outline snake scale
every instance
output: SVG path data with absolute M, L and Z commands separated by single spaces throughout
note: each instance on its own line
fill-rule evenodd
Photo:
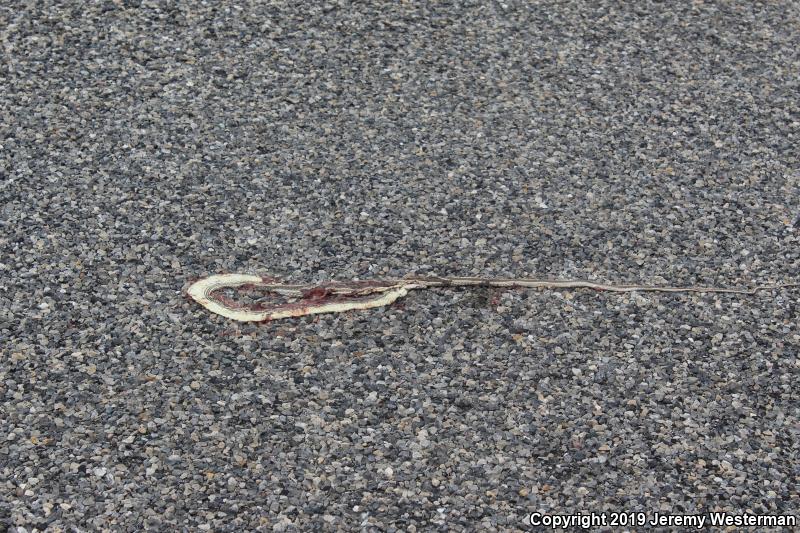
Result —
M 197 280 L 189 286 L 187 293 L 195 301 L 210 311 L 236 321 L 249 322 L 258 322 L 323 313 L 331 313 L 372 308 L 389 305 L 412 290 L 442 287 L 489 287 L 512 288 L 567 289 L 590 289 L 615 292 L 636 292 L 641 291 L 675 293 L 726 293 L 742 295 L 754 295 L 760 291 L 795 288 L 800 287 L 800 283 L 786 283 L 774 285 L 762 285 L 747 289 L 692 286 L 678 287 L 662 286 L 605 284 L 582 280 L 554 280 L 519 278 L 444 277 L 432 276 L 411 276 L 401 279 L 366 281 L 332 282 L 317 285 L 283 283 L 276 279 L 248 274 L 218 274 Z M 255 288 L 287 298 L 290 302 L 271 305 L 258 304 L 251 306 L 240 305 L 214 293 L 221 290 L 234 288 Z

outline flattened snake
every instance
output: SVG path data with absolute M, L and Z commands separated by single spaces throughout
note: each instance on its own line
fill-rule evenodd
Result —
M 758 286 L 748 289 L 690 286 L 682 287 L 604 284 L 580 280 L 545 280 L 541 279 L 416 276 L 390 280 L 370 281 L 330 282 L 318 285 L 282 283 L 275 279 L 245 274 L 220 274 L 203 278 L 191 284 L 187 292 L 192 299 L 210 311 L 236 321 L 249 322 L 259 322 L 322 313 L 331 313 L 359 309 L 366 309 L 388 305 L 407 294 L 410 290 L 440 287 L 481 287 L 567 289 L 590 289 L 615 292 L 633 292 L 637 291 L 666 292 L 728 293 L 743 295 L 753 295 L 760 291 L 800 287 L 800 282 Z M 241 287 L 257 288 L 289 298 L 291 302 L 272 305 L 262 305 L 246 306 L 235 303 L 213 293 L 224 289 Z

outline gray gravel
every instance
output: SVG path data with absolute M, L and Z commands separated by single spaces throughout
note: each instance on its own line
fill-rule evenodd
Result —
M 800 513 L 800 425 L 798 291 L 768 291 L 756 297 L 539 291 L 431 291 L 414 293 L 390 308 L 239 326 L 186 301 L 182 292 L 191 278 L 228 271 L 268 273 L 291 280 L 351 279 L 418 274 L 574 277 L 610 282 L 743 285 L 800 278 L 800 5 L 796 2 L 630 2 L 381 3 L 125 2 L 0 2 L 0 524 L 14 531 L 89 531 L 526 530 L 527 514 L 604 511 Z

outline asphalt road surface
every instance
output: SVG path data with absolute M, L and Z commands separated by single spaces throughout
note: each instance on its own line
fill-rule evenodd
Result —
M 15 531 L 528 531 L 530 522 L 565 515 L 687 520 L 689 515 L 758 518 L 800 515 L 799 290 L 766 291 L 756 296 L 565 291 L 437 290 L 415 292 L 389 308 L 255 324 L 234 324 L 185 299 L 189 280 L 218 272 L 263 273 L 294 281 L 365 279 L 420 274 L 581 278 L 602 282 L 741 286 L 800 280 L 800 5 L 796 2 L 231 2 L 97 1 L 0 2 L 0 529 Z

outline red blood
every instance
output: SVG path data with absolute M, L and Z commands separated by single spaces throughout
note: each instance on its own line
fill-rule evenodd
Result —
M 240 309 L 244 307 L 233 300 L 222 295 L 213 295 L 212 298 L 223 304 L 227 307 L 234 309 Z
M 490 300 L 490 305 L 494 307 L 498 306 L 500 303 L 502 294 L 506 291 L 503 289 L 494 289 L 492 292 L 492 296 Z
M 326 288 L 317 286 L 303 293 L 303 300 L 321 300 L 327 297 L 331 294 L 330 290 Z

